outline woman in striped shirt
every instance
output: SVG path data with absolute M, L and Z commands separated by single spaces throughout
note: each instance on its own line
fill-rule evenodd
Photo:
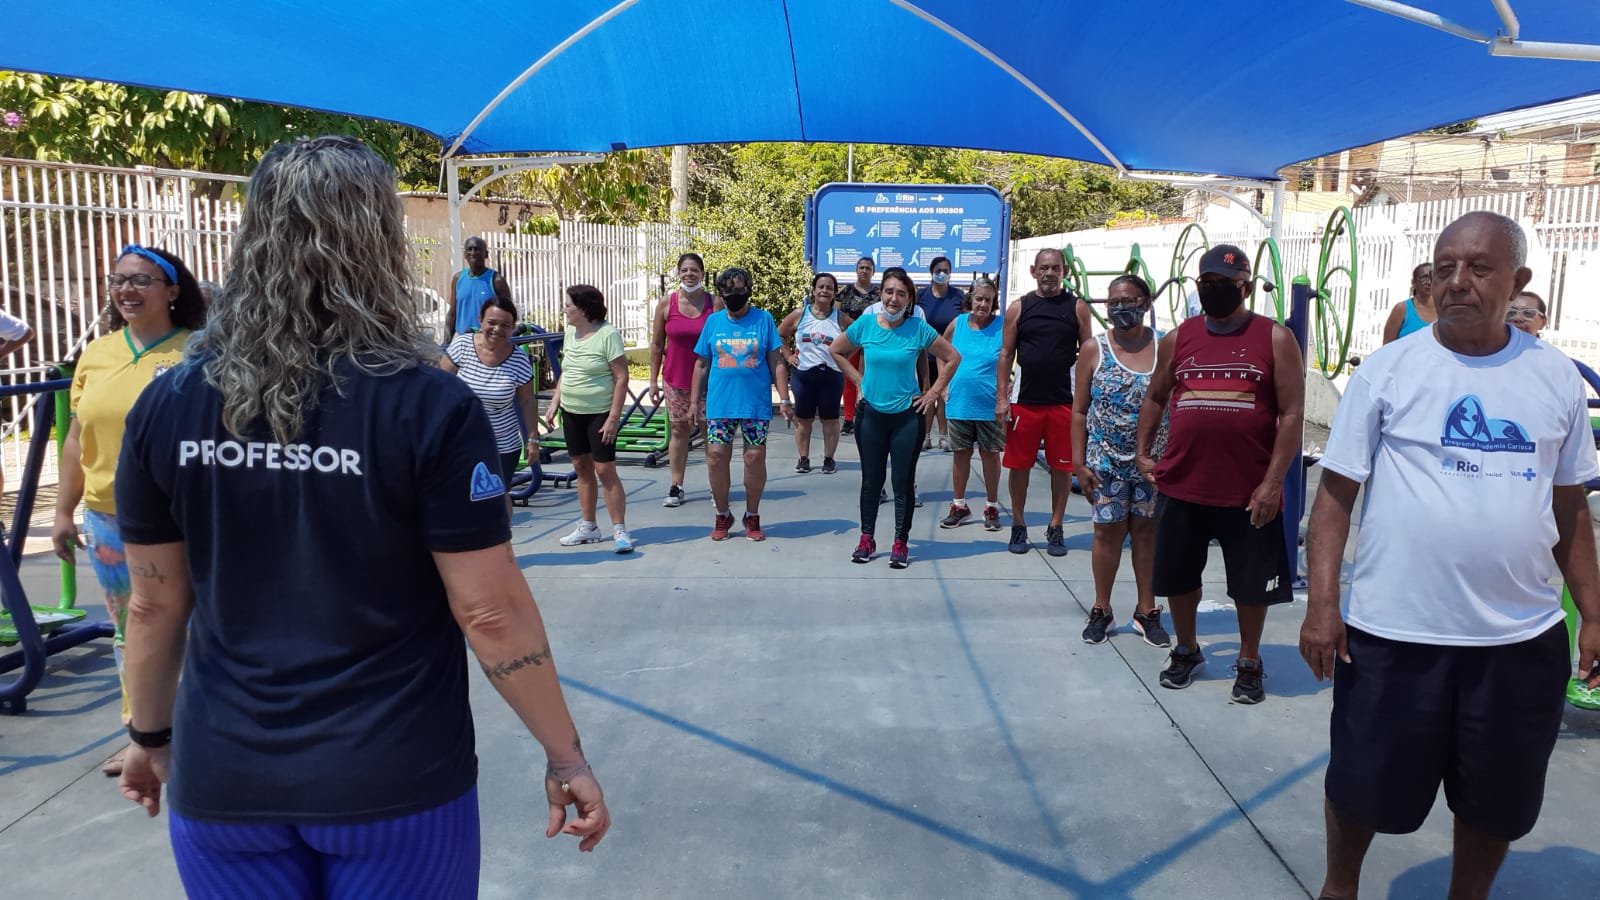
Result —
M 496 296 L 485 301 L 480 312 L 478 332 L 456 334 L 440 361 L 440 368 L 447 372 L 457 373 L 482 400 L 496 437 L 502 478 L 508 490 L 506 501 L 509 508 L 511 479 L 525 447 L 529 460 L 537 457 L 537 388 L 530 358 L 513 346 L 510 339 L 516 326 L 517 310 L 511 300 Z M 525 443 L 522 435 L 524 424 L 528 432 Z

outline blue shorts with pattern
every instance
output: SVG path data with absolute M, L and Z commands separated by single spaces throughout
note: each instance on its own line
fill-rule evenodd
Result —
M 706 420 L 706 444 L 732 444 L 735 432 L 739 432 L 747 446 L 761 447 L 766 444 L 771 420 L 761 419 L 712 418 Z
M 1156 488 L 1137 474 L 1128 479 L 1107 473 L 1097 472 L 1099 487 L 1092 501 L 1093 521 L 1097 524 L 1113 524 L 1126 521 L 1130 515 L 1145 518 L 1153 518 L 1155 514 Z

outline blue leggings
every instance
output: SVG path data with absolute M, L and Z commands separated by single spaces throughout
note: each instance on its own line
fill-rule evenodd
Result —
M 169 811 L 170 835 L 181 879 L 189 898 L 249 898 L 295 900 L 302 898 L 426 897 L 447 900 L 478 897 L 480 842 L 477 795 L 475 786 L 457 799 L 422 812 L 398 818 L 360 824 L 294 825 L 222 823 L 191 820 Z

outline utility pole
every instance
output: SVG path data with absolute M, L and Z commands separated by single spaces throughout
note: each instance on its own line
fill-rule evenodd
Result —
M 687 145 L 676 145 L 672 149 L 670 179 L 671 193 L 670 210 L 675 221 L 681 221 L 687 212 L 689 151 Z

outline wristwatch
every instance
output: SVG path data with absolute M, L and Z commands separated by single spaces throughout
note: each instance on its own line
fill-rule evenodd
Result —
M 130 722 L 127 726 L 127 731 L 131 742 L 147 749 L 155 749 L 167 746 L 172 742 L 173 730 L 170 726 L 162 730 L 148 732 L 137 730 Z

